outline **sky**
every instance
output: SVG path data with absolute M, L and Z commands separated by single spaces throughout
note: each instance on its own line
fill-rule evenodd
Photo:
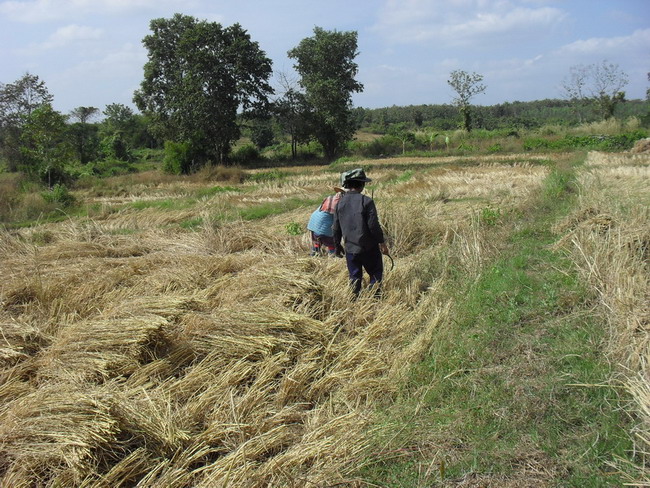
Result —
M 297 80 L 288 51 L 313 34 L 314 27 L 358 33 L 357 79 L 365 89 L 352 97 L 354 105 L 368 108 L 451 103 L 455 93 L 446 82 L 454 69 L 482 75 L 486 91 L 472 98 L 472 104 L 483 105 L 563 97 L 562 82 L 568 78 L 572 67 L 612 62 L 628 76 L 629 84 L 624 88 L 628 99 L 645 99 L 650 69 L 650 0 L 0 0 L 0 83 L 12 83 L 28 72 L 43 80 L 54 98 L 54 109 L 66 113 L 79 106 L 92 106 L 103 110 L 109 103 L 122 103 L 135 109 L 132 99 L 142 80 L 147 54 L 141 40 L 150 33 L 149 22 L 156 18 L 171 18 L 176 12 L 228 26 L 238 22 L 274 63 L 273 85 L 279 88 L 280 73 Z

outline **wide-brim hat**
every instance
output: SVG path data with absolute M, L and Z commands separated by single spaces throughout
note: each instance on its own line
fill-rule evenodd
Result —
M 346 182 L 351 182 L 353 181 L 366 183 L 372 181 L 372 179 L 368 178 L 362 168 L 355 168 L 355 169 L 345 172 L 341 174 L 341 182 L 342 186 L 345 186 Z

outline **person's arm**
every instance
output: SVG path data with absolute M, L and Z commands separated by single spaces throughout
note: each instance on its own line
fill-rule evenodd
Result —
M 383 231 L 379 222 L 376 207 L 373 200 L 370 201 L 367 207 L 368 223 L 368 227 L 373 237 L 379 244 L 379 248 L 381 253 L 385 255 L 389 255 L 389 250 L 384 238 Z
M 338 205 L 334 212 L 334 218 L 332 226 L 333 236 L 336 250 L 335 252 L 337 256 L 341 256 L 344 254 L 344 250 L 341 244 L 342 237 L 342 233 L 338 213 Z
M 384 237 L 382 229 L 380 225 L 375 204 L 372 199 L 368 199 L 366 206 L 366 220 L 369 231 L 375 241 L 379 243 L 384 243 Z

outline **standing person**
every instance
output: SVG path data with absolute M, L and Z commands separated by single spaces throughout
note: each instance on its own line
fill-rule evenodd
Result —
M 384 241 L 384 236 L 379 221 L 374 201 L 369 197 L 362 194 L 366 183 L 372 181 L 360 167 L 342 174 L 341 179 L 343 186 L 347 191 L 340 200 L 335 210 L 333 227 L 334 241 L 337 247 L 337 254 L 342 253 L 341 239 L 345 241 L 345 255 L 352 289 L 357 297 L 361 290 L 363 273 L 364 268 L 370 277 L 370 285 L 377 287 L 377 295 L 383 276 L 383 265 L 382 254 L 389 254 L 388 248 Z
M 338 187 L 333 187 L 336 193 L 325 198 L 319 207 L 311 215 L 307 227 L 310 232 L 311 240 L 311 256 L 315 256 L 320 255 L 325 249 L 330 256 L 335 256 L 336 246 L 334 242 L 332 227 L 335 209 L 341 197 L 345 190 Z

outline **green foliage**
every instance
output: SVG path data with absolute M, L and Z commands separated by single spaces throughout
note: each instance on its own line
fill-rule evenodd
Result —
M 94 162 L 89 164 L 92 174 L 101 177 L 108 177 L 122 175 L 137 172 L 137 168 L 131 163 L 120 159 L 108 158 L 101 161 Z
M 192 150 L 190 143 L 184 142 L 165 141 L 164 147 L 163 170 L 168 173 L 177 175 L 191 173 L 193 161 Z
M 295 68 L 301 77 L 300 84 L 305 90 L 306 100 L 311 110 L 311 130 L 324 149 L 325 157 L 330 161 L 335 159 L 345 147 L 346 142 L 351 139 L 356 127 L 351 108 L 351 94 L 362 90 L 363 86 L 354 79 L 358 71 L 358 67 L 354 60 L 357 54 L 357 33 L 353 31 L 346 32 L 328 31 L 315 26 L 313 37 L 303 39 L 298 46 L 288 52 L 289 57 L 296 60 Z
M 349 144 L 350 149 L 353 153 L 368 157 L 373 157 L 390 156 L 402 153 L 403 146 L 402 142 L 396 135 L 385 135 L 368 142 L 364 142 L 354 141 Z
M 511 131 L 513 138 L 518 131 L 549 126 L 564 130 L 570 126 L 601 120 L 591 104 L 575 107 L 570 100 L 558 99 L 545 99 L 526 102 L 515 101 L 492 105 L 472 105 L 473 134 L 477 129 L 496 130 L 504 130 L 504 136 Z M 450 104 L 428 104 L 430 105 L 396 106 L 372 109 L 355 108 L 355 117 L 361 129 L 376 134 L 385 134 L 391 124 L 402 122 L 412 124 L 415 111 L 419 111 L 424 119 L 420 130 L 440 132 L 456 130 L 458 126 L 458 108 Z M 623 120 L 633 117 L 641 118 L 649 113 L 646 100 L 629 100 L 616 106 L 615 114 L 618 119 Z
M 243 191 L 239 188 L 227 186 L 216 186 L 212 187 L 199 190 L 196 194 L 196 198 L 208 198 L 220 193 L 231 192 L 239 192 Z
M 274 134 L 273 129 L 270 123 L 266 122 L 264 123 L 260 123 L 254 124 L 251 130 L 251 140 L 259 150 L 261 150 L 273 144 L 275 138 Z
M 6 161 L 9 171 L 17 171 L 22 161 L 22 145 L 21 134 L 25 123 L 32 113 L 38 108 L 52 103 L 53 97 L 49 92 L 45 84 L 38 76 L 27 73 L 13 83 L 4 84 L 0 83 L 0 156 Z
M 281 80 L 283 84 L 284 95 L 274 103 L 274 113 L 275 119 L 280 129 L 290 136 L 291 159 L 295 159 L 298 155 L 298 145 L 308 142 L 311 137 L 312 122 L 311 117 L 311 108 L 304 93 L 303 93 L 293 84 L 287 80 L 286 76 L 282 76 Z
M 63 183 L 67 178 L 64 166 L 71 159 L 72 148 L 67 139 L 67 128 L 65 116 L 54 110 L 51 105 L 47 104 L 36 109 L 28 116 L 24 125 L 21 137 L 22 145 L 21 149 L 23 156 L 22 168 L 26 173 L 37 176 L 50 187 L 57 183 Z
M 129 206 L 135 209 L 140 210 L 151 208 L 162 210 L 180 210 L 185 209 L 191 206 L 193 202 L 186 199 L 163 199 L 161 200 L 141 200 L 130 203 Z
M 558 239 L 549 229 L 572 201 L 572 192 L 539 195 L 527 212 L 500 229 L 487 229 L 482 239 L 495 245 L 498 251 L 472 278 L 463 273 L 451 274 L 451 281 L 437 291 L 455 304 L 446 326 L 436 330 L 426 359 L 413 369 L 397 400 L 380 413 L 382 424 L 370 426 L 376 437 L 359 475 L 368 485 L 395 486 L 452 486 L 462 479 L 479 480 L 483 485 L 522 483 L 530 470 L 520 462 L 522 454 L 534 451 L 548 469 L 544 481 L 551 486 L 601 487 L 622 485 L 627 463 L 633 459 L 633 447 L 627 430 L 631 425 L 615 399 L 624 393 L 608 385 L 612 377 L 611 365 L 603 353 L 607 327 L 592 310 L 592 297 L 570 262 L 552 246 Z M 575 178 L 569 171 L 552 177 L 551 186 L 564 186 Z M 456 269 L 443 258 L 440 267 Z M 445 447 L 432 453 L 429 449 L 431 445 Z
M 249 175 L 248 179 L 252 181 L 257 182 L 275 181 L 285 179 L 288 175 L 288 173 L 281 171 L 277 169 L 273 169 L 273 170 L 255 173 Z
M 496 209 L 489 207 L 484 207 L 481 211 L 479 215 L 479 221 L 483 224 L 489 226 L 494 226 L 500 223 L 502 219 L 501 209 Z
M 190 144 L 196 164 L 200 166 L 209 160 L 222 164 L 226 162 L 232 143 L 239 138 L 240 130 L 237 124 L 238 109 L 246 116 L 266 110 L 268 102 L 267 98 L 273 91 L 268 81 L 272 73 L 271 61 L 238 23 L 224 28 L 218 23 L 198 20 L 190 16 L 176 14 L 170 19 L 153 19 L 150 24 L 152 33 L 144 38 L 143 43 L 148 51 L 149 59 L 144 68 L 144 79 L 134 97 L 135 103 L 145 115 L 150 117 L 155 133 L 169 140 L 184 141 Z M 169 167 L 174 171 L 186 172 L 186 165 L 175 163 Z
M 232 158 L 233 162 L 243 165 L 253 163 L 259 161 L 261 157 L 258 149 L 255 145 L 251 144 L 245 144 L 237 148 L 233 153 Z
M 317 201 L 311 200 L 307 200 L 296 198 L 290 198 L 280 202 L 266 203 L 246 208 L 239 211 L 240 217 L 244 220 L 256 220 L 268 217 L 268 216 L 277 215 L 308 205 L 313 205 Z
M 102 140 L 100 146 L 102 155 L 106 158 L 111 158 L 131 162 L 135 159 L 128 144 L 122 132 L 116 131 Z
M 203 220 L 200 216 L 196 218 L 189 219 L 183 221 L 179 224 L 181 228 L 192 231 L 198 230 L 203 224 Z
M 542 189 L 542 194 L 548 203 L 554 202 L 564 196 L 574 192 L 575 188 L 575 183 L 573 175 L 565 171 L 554 169 L 545 180 Z
M 502 152 L 503 148 L 501 144 L 500 143 L 496 143 L 488 147 L 488 152 L 491 153 L 495 153 Z
M 285 227 L 289 235 L 296 236 L 303 234 L 305 232 L 302 224 L 295 222 L 288 222 Z
M 476 73 L 470 73 L 460 70 L 455 70 L 450 73 L 450 78 L 447 82 L 453 89 L 457 95 L 453 100 L 453 104 L 458 107 L 463 118 L 463 123 L 462 127 L 468 132 L 472 130 L 472 120 L 470 104 L 470 100 L 476 95 L 484 92 L 486 88 L 482 83 L 483 76 Z
M 51 189 L 41 193 L 41 195 L 46 202 L 51 203 L 56 203 L 60 204 L 65 207 L 71 206 L 76 203 L 75 197 L 71 194 L 66 186 L 62 184 L 55 184 Z
M 559 139 L 550 139 L 538 137 L 526 138 L 523 146 L 525 150 L 555 150 L 578 149 L 586 149 L 606 151 L 614 151 L 627 150 L 633 147 L 634 143 L 638 140 L 647 137 L 647 131 L 641 130 L 634 131 L 617 135 L 586 135 L 582 136 L 572 135 L 567 135 Z

